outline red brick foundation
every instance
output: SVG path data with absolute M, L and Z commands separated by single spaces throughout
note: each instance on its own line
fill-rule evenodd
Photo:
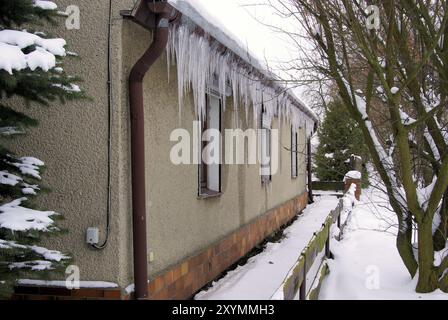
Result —
M 148 284 L 149 290 L 149 299 L 159 300 L 176 299 L 182 300 L 190 298 L 205 285 L 215 279 L 223 272 L 245 255 L 268 236 L 287 223 L 306 207 L 309 195 L 305 193 L 269 211 L 251 223 L 241 228 L 207 249 L 175 266 L 154 279 Z M 133 299 L 130 295 L 121 296 L 119 290 L 84 289 L 76 290 L 69 290 L 62 288 L 18 287 L 13 298 L 18 299 L 114 299 Z M 56 289 L 60 291 L 46 291 Z

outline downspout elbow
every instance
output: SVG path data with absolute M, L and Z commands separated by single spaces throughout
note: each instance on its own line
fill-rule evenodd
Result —
M 161 14 L 157 20 L 156 31 L 155 29 L 153 41 L 150 46 L 143 55 L 132 68 L 129 79 L 131 83 L 142 82 L 146 74 L 155 61 L 159 58 L 165 49 L 167 44 L 169 31 L 169 14 L 163 13 L 165 14 Z

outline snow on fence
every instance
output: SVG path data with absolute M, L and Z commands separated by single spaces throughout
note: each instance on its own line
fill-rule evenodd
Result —
M 349 213 L 354 202 L 354 196 L 349 191 L 339 202 L 338 206 L 331 212 L 319 231 L 315 233 L 307 246 L 303 250 L 297 262 L 290 270 L 284 281 L 271 298 L 274 300 L 294 300 L 298 298 L 300 300 L 313 300 L 317 299 L 322 281 L 329 271 L 326 259 L 331 258 L 330 246 L 331 232 L 331 226 L 336 223 L 339 231 L 338 239 L 341 235 L 344 224 L 341 227 L 341 216 L 344 212 Z

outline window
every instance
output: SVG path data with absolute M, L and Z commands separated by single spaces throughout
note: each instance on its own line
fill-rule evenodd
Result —
M 292 178 L 297 178 L 298 176 L 298 134 L 292 127 L 291 130 L 291 174 Z
M 216 196 L 221 194 L 221 165 L 222 161 L 221 142 L 220 134 L 221 130 L 221 100 L 217 97 L 211 94 L 207 94 L 206 114 L 200 119 L 201 125 L 201 144 L 200 148 L 201 161 L 199 167 L 199 185 L 198 192 L 200 197 L 209 197 Z
M 266 112 L 264 106 L 262 106 L 261 119 L 261 179 L 263 184 L 267 184 L 267 183 L 271 182 L 272 178 L 271 171 L 271 125 L 272 121 L 270 117 Z

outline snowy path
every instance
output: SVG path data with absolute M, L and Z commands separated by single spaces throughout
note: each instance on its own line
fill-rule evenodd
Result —
M 314 232 L 319 230 L 331 211 L 337 206 L 339 200 L 335 197 L 326 196 L 316 199 L 316 203 L 310 205 L 305 209 L 303 214 L 289 227 L 284 232 L 285 237 L 280 243 L 269 243 L 264 251 L 258 255 L 251 258 L 244 266 L 240 266 L 236 269 L 228 273 L 225 277 L 214 283 L 212 287 L 207 291 L 203 291 L 197 294 L 195 299 L 200 300 L 254 300 L 258 299 L 263 300 L 270 299 L 271 297 L 279 287 L 299 257 L 301 252 L 311 239 Z
M 399 256 L 395 246 L 396 220 L 393 214 L 383 207 L 387 204 L 378 191 L 369 190 L 364 190 L 361 202 L 354 209 L 346 227 L 343 240 L 338 243 L 332 241 L 332 250 L 336 260 L 329 261 L 330 273 L 323 284 L 319 298 L 323 300 L 328 299 L 400 299 L 448 299 L 448 294 L 438 291 L 431 294 L 419 294 L 415 293 L 416 280 L 411 280 Z

